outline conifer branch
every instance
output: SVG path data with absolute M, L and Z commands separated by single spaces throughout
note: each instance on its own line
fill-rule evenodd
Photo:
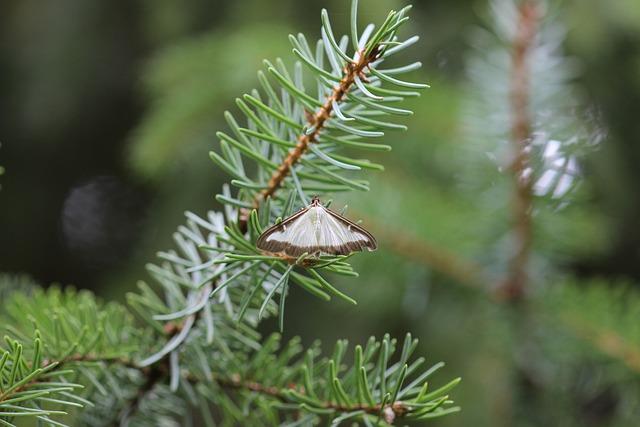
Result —
M 119 366 L 123 368 L 136 370 L 146 379 L 138 391 L 121 412 L 125 415 L 121 418 L 127 418 L 126 414 L 132 413 L 146 394 L 150 392 L 155 385 L 164 381 L 168 376 L 170 370 L 167 357 L 148 367 L 143 367 L 126 358 L 120 357 L 101 357 L 94 355 L 75 354 L 60 360 L 52 360 L 46 359 L 42 361 L 41 371 L 51 374 L 62 370 L 72 364 L 89 364 L 102 363 Z M 250 392 L 271 397 L 283 402 L 291 402 L 288 390 L 293 390 L 302 395 L 305 394 L 303 385 L 290 383 L 284 388 L 266 385 L 256 381 L 242 379 L 237 375 L 227 378 L 216 375 L 212 380 L 223 388 Z M 383 414 L 390 424 L 397 417 L 402 417 L 411 410 L 408 405 L 401 401 L 388 402 L 384 406 L 377 404 L 369 405 L 364 403 L 347 405 L 326 401 L 319 404 L 319 408 L 344 413 L 356 411 L 362 411 L 368 414 Z M 35 376 L 32 380 L 19 387 L 8 390 L 0 394 L 0 404 L 10 399 L 43 380 L 39 376 Z M 203 378 L 188 373 L 184 379 L 195 385 L 203 381 Z M 113 425 L 121 425 L 118 421 Z
M 408 404 L 402 401 L 396 401 L 387 403 L 383 406 L 382 404 L 373 404 L 373 405 L 362 403 L 358 404 L 346 405 L 328 401 L 322 401 L 317 407 L 317 409 L 339 413 L 344 413 L 361 412 L 372 415 L 379 416 L 383 416 L 385 420 L 388 424 L 392 424 L 396 418 L 401 418 L 410 412 L 411 408 Z M 267 386 L 258 382 L 252 381 L 242 381 L 239 377 L 233 378 L 217 378 L 213 380 L 222 387 L 234 390 L 242 390 L 264 395 L 278 400 L 284 403 L 291 403 L 290 391 L 294 391 L 304 396 L 304 386 L 299 384 L 289 384 L 287 388 L 282 389 L 274 386 Z M 198 378 L 189 377 L 188 380 L 193 383 L 198 383 Z
M 545 295 L 545 299 L 538 302 L 545 311 L 551 325 L 561 324 L 569 334 L 583 344 L 575 352 L 584 356 L 583 346 L 585 344 L 618 362 L 636 374 L 640 374 L 640 326 L 637 321 L 637 309 L 640 305 L 640 295 L 635 287 L 620 283 L 612 284 L 601 280 L 581 281 L 571 280 L 556 286 Z
M 126 419 L 128 415 L 134 412 L 139 404 L 155 385 L 166 380 L 170 370 L 167 357 L 148 367 L 143 367 L 125 358 L 119 357 L 100 357 L 92 355 L 75 354 L 60 360 L 50 360 L 46 359 L 42 361 L 42 370 L 51 374 L 62 370 L 71 363 L 85 364 L 104 363 L 138 371 L 146 379 L 132 399 L 124 407 L 121 418 Z M 256 381 L 242 379 L 237 375 L 227 378 L 216 375 L 212 379 L 216 384 L 225 389 L 250 392 L 274 398 L 282 402 L 291 402 L 290 389 L 304 396 L 304 385 L 289 383 L 286 388 L 266 385 Z M 410 411 L 410 406 L 400 400 L 384 404 L 358 404 L 346 405 L 328 401 L 320 402 L 317 408 L 343 413 L 358 411 L 374 415 L 383 415 L 390 425 L 396 418 L 401 418 Z M 21 386 L 0 394 L 0 404 L 18 394 L 43 380 L 38 376 Z M 195 385 L 203 381 L 203 378 L 188 373 L 184 379 Z M 113 425 L 121 425 L 117 417 Z
M 535 40 L 539 16 L 539 6 L 536 0 L 526 0 L 519 5 L 517 28 L 513 43 L 513 48 L 511 60 L 511 75 L 510 98 L 512 115 L 511 130 L 511 139 L 513 160 L 510 168 L 513 178 L 514 191 L 512 199 L 512 212 L 514 248 L 514 253 L 509 261 L 509 275 L 500 291 L 507 300 L 516 300 L 524 296 L 527 280 L 527 271 L 532 242 L 532 199 L 533 179 L 529 163 L 530 147 L 532 136 L 532 127 L 529 109 L 531 84 L 530 74 L 531 62 L 530 53 Z
M 577 107 L 572 81 L 575 77 L 575 70 L 561 51 L 564 33 L 552 14 L 545 14 L 545 3 L 537 0 L 492 0 L 491 5 L 492 20 L 489 28 L 478 31 L 483 36 L 475 38 L 473 42 L 476 52 L 468 61 L 468 75 L 472 84 L 463 119 L 475 149 L 473 163 L 479 165 L 481 153 L 489 153 L 498 170 L 505 172 L 506 180 L 500 178 L 499 185 L 505 185 L 505 211 L 509 211 L 509 220 L 505 222 L 504 233 L 508 235 L 505 262 L 497 263 L 496 267 L 505 270 L 504 277 L 496 286 L 496 297 L 515 302 L 527 293 L 528 283 L 531 279 L 530 262 L 534 245 L 533 226 L 534 204 L 538 199 L 542 208 L 558 208 L 569 204 L 574 190 L 580 183 L 580 175 L 576 155 L 594 149 L 594 137 L 588 134 L 576 116 Z M 487 176 L 494 180 L 495 174 L 469 176 L 469 182 L 484 197 L 492 197 L 494 206 L 503 205 L 503 200 L 495 198 L 496 193 L 487 191 L 490 186 Z M 546 225 L 541 221 L 538 225 L 544 233 Z
M 573 337 L 583 341 L 604 354 L 616 360 L 633 372 L 640 374 L 640 344 L 638 340 L 637 327 L 629 328 L 629 324 L 635 322 L 635 319 L 616 319 L 615 323 L 603 324 L 601 319 L 617 312 L 624 313 L 624 309 L 615 309 L 616 304 L 621 302 L 616 299 L 633 300 L 626 305 L 633 307 L 640 303 L 638 296 L 629 289 L 624 292 L 632 294 L 621 298 L 609 295 L 611 286 L 600 283 L 577 289 L 575 284 L 557 284 L 559 295 L 544 293 L 544 298 L 549 298 L 549 302 L 540 299 L 539 303 L 547 306 L 552 325 L 562 324 Z M 374 220 L 366 218 L 371 227 L 392 250 L 407 259 L 411 259 L 429 266 L 440 273 L 452 279 L 456 283 L 477 291 L 491 298 L 497 296 L 489 292 L 488 286 L 490 282 L 485 273 L 481 267 L 453 253 L 449 253 L 438 247 L 433 246 L 423 240 L 415 238 L 399 230 L 393 230 L 377 225 Z M 629 334 L 636 332 L 636 340 L 631 339 L 620 333 L 623 329 Z M 580 307 L 580 311 L 567 313 L 569 307 Z M 585 319 L 583 313 L 591 313 L 592 321 Z M 505 299 L 497 297 L 496 302 L 505 303 Z M 557 306 L 560 300 L 563 305 Z
M 156 385 L 165 382 L 168 377 L 168 367 L 164 366 L 165 358 L 161 362 L 146 368 L 141 368 L 135 365 L 133 367 L 134 369 L 138 369 L 145 379 L 136 392 L 125 404 L 122 409 L 114 418 L 112 425 L 116 427 L 123 425 L 122 420 L 128 420 L 131 416 L 137 412 L 141 403 L 149 393 L 151 393 Z
M 328 417 L 349 416 L 369 416 L 382 417 L 389 425 L 399 418 L 416 419 L 431 418 L 456 411 L 446 393 L 458 383 L 459 378 L 427 394 L 425 380 L 442 367 L 442 362 L 425 371 L 410 382 L 406 379 L 415 376 L 424 360 L 420 358 L 413 361 L 409 359 L 418 342 L 408 335 L 403 344 L 400 359 L 394 363 L 389 362 L 396 349 L 396 342 L 387 336 L 380 342 L 370 339 L 365 348 L 356 345 L 354 365 L 347 369 L 342 362 L 346 349 L 346 341 L 339 341 L 331 358 L 314 361 L 319 353 L 313 349 L 308 349 L 305 356 L 292 363 L 292 359 L 302 351 L 297 341 L 291 341 L 286 348 L 279 349 L 278 335 L 272 335 L 258 351 L 227 354 L 192 340 L 183 351 L 183 356 L 202 352 L 205 347 L 214 353 L 204 374 L 197 373 L 205 359 L 195 364 L 187 362 L 184 370 L 179 372 L 181 383 L 188 382 L 196 389 L 222 389 L 242 394 L 251 402 L 256 398 L 248 395 L 263 396 L 300 409 L 309 413 Z M 143 380 L 123 403 L 115 423 L 133 417 L 143 401 L 157 387 L 163 386 L 175 372 L 167 355 L 150 365 L 144 366 L 127 356 L 114 356 L 85 352 L 73 353 L 43 358 L 42 351 L 57 353 L 56 348 L 41 344 L 38 337 L 33 347 L 28 349 L 33 361 L 25 373 L 19 375 L 6 386 L 5 366 L 28 365 L 23 362 L 6 364 L 7 352 L 0 352 L 0 419 L 13 413 L 3 410 L 19 395 L 30 392 L 37 400 L 43 393 L 70 392 L 79 386 L 66 381 L 65 377 L 79 372 L 96 384 L 96 380 L 90 372 L 121 372 L 119 378 L 127 378 L 123 371 L 136 371 Z M 25 357 L 21 345 L 9 340 L 18 358 Z M 22 324 L 13 333 L 20 335 L 27 332 L 28 324 Z M 42 414 L 60 415 L 64 413 L 42 410 Z M 269 371 L 259 367 L 268 361 L 270 365 Z M 77 319 L 68 318 L 69 325 L 76 324 Z M 69 395 L 63 396 L 66 400 L 77 397 Z M 45 343 L 52 338 L 45 336 Z M 78 347 L 86 348 L 84 343 Z
M 314 114 L 306 111 L 307 123 L 304 129 L 312 131 L 302 133 L 299 137 L 296 145 L 283 160 L 270 178 L 266 188 L 256 195 L 253 202 L 253 207 L 258 209 L 260 201 L 273 196 L 281 186 L 284 179 L 289 174 L 291 169 L 307 151 L 309 144 L 316 143 L 318 137 L 323 130 L 334 109 L 334 105 L 339 105 L 354 84 L 357 77 L 367 82 L 364 71 L 369 65 L 377 59 L 379 51 L 379 44 L 367 54 L 361 50 L 358 55 L 359 59 L 356 63 L 347 62 L 343 70 L 344 75 L 323 104 Z
M 309 193 L 368 189 L 368 182 L 341 175 L 341 170 L 382 169 L 380 165 L 336 153 L 344 147 L 387 151 L 387 146 L 367 143 L 360 138 L 381 137 L 387 129 L 407 129 L 402 125 L 381 120 L 382 115 L 406 115 L 412 112 L 388 104 L 419 93 L 388 88 L 387 84 L 419 90 L 427 85 L 400 80 L 396 75 L 415 69 L 415 65 L 386 70 L 378 67 L 390 56 L 413 44 L 418 37 L 397 41 L 397 29 L 407 20 L 408 7 L 391 13 L 377 29 L 372 24 L 354 38 L 356 48 L 351 59 L 346 53 L 349 37 L 335 38 L 326 11 L 322 12 L 322 37 L 313 53 L 304 35 L 290 36 L 297 58 L 292 75 L 278 58 L 275 66 L 267 61 L 267 73 L 278 81 L 278 92 L 262 72 L 259 76 L 263 94 L 255 90 L 236 101 L 247 121 L 242 128 L 229 112 L 225 115 L 233 136 L 220 132 L 220 153 L 210 152 L 211 160 L 234 177 L 231 184 L 239 190 L 233 195 L 228 185 L 217 198 L 224 206 L 224 214 L 212 211 L 203 217 L 187 212 L 187 223 L 174 234 L 176 249 L 158 253 L 160 263 L 146 267 L 159 286 L 156 290 L 140 281 L 138 292 L 126 295 L 132 312 L 116 304 L 100 305 L 91 294 L 53 288 L 49 291 L 37 290 L 28 298 L 16 292 L 6 303 L 8 332 L 21 341 L 41 332 L 46 352 L 32 348 L 35 368 L 44 362 L 62 382 L 72 375 L 90 386 L 87 395 L 69 395 L 67 399 L 96 400 L 96 408 L 82 411 L 91 424 L 98 424 L 118 413 L 116 422 L 144 419 L 146 423 L 164 424 L 187 416 L 185 409 L 196 400 L 205 420 L 211 418 L 209 404 L 215 405 L 228 423 L 262 422 L 266 418 L 289 420 L 301 412 L 311 421 L 326 419 L 336 423 L 348 419 L 370 422 L 379 418 L 391 424 L 398 418 L 419 420 L 443 416 L 458 410 L 446 393 L 459 382 L 458 378 L 433 391 L 427 391 L 426 380 L 444 364 L 422 370 L 423 358 L 409 359 L 418 342 L 407 335 L 397 361 L 391 359 L 398 343 L 388 336 L 355 348 L 355 361 L 351 366 L 342 362 L 347 343 L 339 340 L 332 356 L 318 359 L 317 347 L 304 351 L 295 339 L 281 349 L 278 334 L 264 340 L 256 330 L 260 320 L 279 312 L 282 326 L 289 281 L 327 301 L 333 296 L 356 303 L 319 274 L 319 270 L 357 277 L 346 257 L 321 257 L 317 266 L 296 269 L 278 258 L 262 254 L 255 248 L 255 239 L 275 218 L 287 216 L 295 209 L 297 200 L 304 204 Z M 24 374 L 14 362 L 6 373 L 0 368 L 0 383 L 15 385 L 15 373 Z M 317 84 L 317 93 L 304 90 L 303 65 L 308 67 Z M 259 407 L 255 416 L 237 410 L 236 400 Z M 356 4 L 354 0 L 351 29 L 355 31 Z M 283 403 L 272 408 L 266 398 Z M 18 344 L 10 344 L 16 361 Z M 284 187 L 289 191 L 284 197 L 276 192 Z M 246 219 L 238 222 L 238 212 L 246 213 Z M 246 161 L 255 162 L 255 167 L 245 168 Z M 26 377 L 18 388 L 36 377 Z M 255 171 L 257 177 L 248 177 L 247 170 Z M 32 313 L 33 319 L 25 319 L 24 312 Z M 161 405 L 152 406 L 158 395 Z M 225 390 L 233 389 L 233 399 Z
M 491 282 L 488 274 L 482 266 L 453 252 L 448 251 L 442 247 L 438 247 L 423 239 L 417 239 L 410 234 L 400 229 L 381 225 L 373 219 L 364 217 L 359 213 L 355 213 L 356 217 L 363 218 L 380 238 L 380 240 L 386 242 L 390 249 L 404 258 L 414 260 L 430 267 L 439 273 L 452 279 L 458 284 L 475 289 L 488 294 L 488 287 Z
M 631 371 L 640 374 L 640 348 L 630 342 L 615 330 L 588 324 L 576 316 L 560 315 L 564 322 L 576 337 L 581 339 L 588 343 L 608 356 L 619 361 Z

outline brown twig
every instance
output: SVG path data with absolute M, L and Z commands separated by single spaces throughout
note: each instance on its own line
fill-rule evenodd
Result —
M 67 357 L 58 362 L 58 366 L 56 368 L 58 369 L 67 364 L 75 362 L 97 363 L 114 364 L 133 369 L 142 369 L 130 359 L 122 357 L 101 357 L 90 352 L 89 354 L 74 354 Z M 55 362 L 45 358 L 42 363 L 43 367 Z
M 529 164 L 529 152 L 532 128 L 529 108 L 530 102 L 530 59 L 529 54 L 535 39 L 539 17 L 539 8 L 535 0 L 527 0 L 520 5 L 517 30 L 513 43 L 511 62 L 510 102 L 512 115 L 511 132 L 511 138 L 513 158 L 510 168 L 514 182 L 514 191 L 512 199 L 512 220 L 514 246 L 514 253 L 509 262 L 509 271 L 508 276 L 500 290 L 503 297 L 508 300 L 516 300 L 521 298 L 524 294 L 528 278 L 527 271 L 532 242 L 532 182 L 531 175 L 528 170 Z
M 165 380 L 169 374 L 168 358 L 164 357 L 154 364 L 147 367 L 141 367 L 128 358 L 116 357 L 103 358 L 92 354 L 74 354 L 59 361 L 44 359 L 41 366 L 46 367 L 54 363 L 58 363 L 54 370 L 58 370 L 70 363 L 93 363 L 100 362 L 112 365 L 117 365 L 138 371 L 146 380 L 120 413 L 122 415 L 112 422 L 114 426 L 120 425 L 120 418 L 130 416 L 137 409 L 144 398 L 152 391 L 155 386 Z M 223 388 L 231 390 L 247 391 L 268 396 L 283 402 L 291 402 L 286 392 L 290 389 L 304 395 L 304 387 L 292 383 L 286 388 L 265 385 L 256 381 L 244 380 L 238 375 L 233 375 L 229 377 L 214 377 L 213 381 Z M 369 414 L 380 415 L 390 424 L 397 418 L 404 416 L 410 409 L 405 403 L 398 401 L 387 404 L 383 407 L 379 404 L 374 405 L 358 404 L 346 406 L 328 401 L 322 403 L 321 408 L 344 412 L 363 411 Z M 9 398 L 16 393 L 27 389 L 38 382 L 40 378 L 35 378 L 28 383 L 6 395 L 0 395 L 0 402 Z M 184 379 L 195 384 L 203 381 L 202 378 L 187 374 Z
M 368 414 L 378 415 L 379 414 L 383 416 L 387 422 L 391 424 L 397 417 L 401 417 L 409 411 L 409 407 L 403 402 L 397 401 L 385 405 L 384 407 L 379 404 L 371 405 L 362 404 L 348 405 L 342 405 L 331 402 L 322 402 L 321 408 L 333 410 L 340 412 L 345 412 L 362 411 Z M 247 390 L 272 397 L 283 402 L 291 402 L 284 389 L 276 387 L 268 386 L 252 381 L 242 381 L 238 375 L 227 378 L 214 379 L 220 386 L 230 389 L 243 390 Z M 304 388 L 293 384 L 287 388 L 295 390 L 299 393 L 304 394 Z M 192 378 L 196 382 L 201 379 Z
M 147 369 L 136 368 L 145 374 L 145 381 L 136 392 L 135 394 L 118 414 L 118 415 L 113 421 L 112 425 L 115 427 L 122 425 L 121 420 L 125 420 L 131 417 L 138 409 L 141 403 L 148 394 L 151 393 L 155 386 L 165 380 L 168 376 L 168 368 L 167 359 L 165 358 Z
M 98 356 L 90 354 L 85 355 L 75 354 L 67 357 L 59 361 L 45 359 L 42 361 L 41 368 L 46 368 L 55 363 L 58 364 L 52 369 L 59 370 L 64 366 L 70 363 L 77 362 L 83 362 L 92 363 L 101 362 L 109 364 L 117 364 L 129 368 L 143 370 L 132 361 L 126 358 L 116 357 L 102 358 Z M 34 379 L 15 389 L 0 394 L 0 402 L 1 402 L 10 398 L 17 393 L 26 390 L 38 382 L 40 379 L 37 375 Z
M 375 232 L 380 241 L 388 242 L 390 250 L 405 257 L 429 266 L 434 270 L 454 280 L 460 284 L 483 291 L 487 290 L 490 280 L 486 271 L 479 265 L 441 247 L 437 247 L 422 239 L 417 239 L 408 233 L 396 228 L 391 228 L 387 225 L 383 225 L 368 217 L 365 221 L 370 229 Z M 363 218 L 362 214 L 354 213 L 356 217 Z
M 615 331 L 607 328 L 602 328 L 587 324 L 574 316 L 562 315 L 561 318 L 574 335 L 590 344 L 605 354 L 615 359 L 620 361 L 633 372 L 640 373 L 640 350 L 635 346 L 627 342 L 627 340 Z
M 365 69 L 371 62 L 375 60 L 378 54 L 378 49 L 374 48 L 369 55 L 362 55 L 356 63 L 347 63 L 344 69 L 344 76 L 326 99 L 323 105 L 314 113 L 307 112 L 307 120 L 306 129 L 314 129 L 309 133 L 304 133 L 299 136 L 297 144 L 288 154 L 273 174 L 268 182 L 267 187 L 255 196 L 252 204 L 257 208 L 260 201 L 273 196 L 281 186 L 284 180 L 289 174 L 292 168 L 307 151 L 309 144 L 317 142 L 317 138 L 323 130 L 326 122 L 330 117 L 333 110 L 333 102 L 337 103 L 341 102 L 354 83 L 356 77 L 363 77 Z
M 396 229 L 391 230 L 378 224 L 370 218 L 366 218 L 366 222 L 373 231 L 379 236 L 381 241 L 386 241 L 392 250 L 408 259 L 412 259 L 425 264 L 453 279 L 460 284 L 483 291 L 488 290 L 486 286 L 489 282 L 482 267 L 422 240 L 417 239 L 406 233 Z M 640 373 L 640 349 L 631 343 L 613 329 L 601 328 L 586 324 L 575 317 L 560 313 L 558 318 L 574 336 L 588 343 L 605 354 L 621 362 L 633 372 Z M 363 217 L 359 214 L 354 215 L 358 217 Z M 505 302 L 502 298 L 499 302 Z

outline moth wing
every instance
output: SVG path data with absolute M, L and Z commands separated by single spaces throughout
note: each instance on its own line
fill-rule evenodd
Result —
M 346 255 L 352 252 L 367 250 L 372 251 L 377 249 L 377 243 L 374 237 L 365 229 L 344 217 L 328 209 L 325 209 L 326 214 L 326 220 L 322 222 L 322 236 L 320 244 L 325 247 L 334 249 L 326 252 L 337 254 Z
M 256 245 L 261 250 L 272 253 L 282 253 L 291 257 L 297 257 L 305 253 L 323 253 L 335 255 L 346 255 L 352 252 L 367 250 L 372 251 L 377 248 L 376 240 L 371 234 L 358 225 L 336 213 L 322 206 L 312 206 L 304 209 L 279 224 L 273 226 L 265 231 L 259 238 Z
M 313 252 L 307 248 L 318 246 L 313 240 L 313 228 L 309 214 L 309 208 L 305 208 L 282 222 L 271 227 L 262 233 L 255 244 L 257 248 L 270 253 L 282 253 L 294 257 L 300 256 L 305 252 Z

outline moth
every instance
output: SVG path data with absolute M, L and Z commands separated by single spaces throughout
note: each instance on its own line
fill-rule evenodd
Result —
M 347 255 L 356 251 L 373 251 L 378 247 L 375 239 L 368 231 L 346 218 L 322 205 L 318 197 L 314 197 L 310 205 L 306 207 L 263 232 L 258 239 L 256 244 L 257 248 L 265 252 L 289 258 L 297 258 L 306 253 L 312 256 L 327 255 Z

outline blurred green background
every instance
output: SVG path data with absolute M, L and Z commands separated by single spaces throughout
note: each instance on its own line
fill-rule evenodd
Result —
M 584 282 L 603 281 L 606 291 L 587 296 L 589 303 L 626 317 L 632 305 L 608 306 L 605 294 L 618 292 L 616 283 L 624 282 L 626 292 L 634 292 L 640 280 L 640 142 L 640 3 L 633 0 L 574 0 L 552 5 L 567 35 L 561 48 L 577 65 L 572 85 L 580 95 L 580 109 L 594 112 L 602 139 L 600 146 L 578 159 L 584 176 L 575 200 L 563 209 L 541 206 L 535 213 L 536 228 L 532 286 L 548 290 L 566 281 L 574 283 L 575 294 L 541 293 L 539 298 L 561 301 L 537 313 L 533 324 L 525 324 L 519 309 L 497 302 L 473 282 L 490 286 L 502 271 L 501 263 L 509 254 L 502 243 L 508 213 L 503 208 L 510 195 L 497 191 L 478 192 L 477 187 L 501 179 L 497 169 L 479 165 L 472 135 L 464 130 L 464 108 L 470 100 L 468 58 L 483 54 L 470 48 L 474 27 L 487 26 L 485 1 L 432 1 L 415 1 L 408 33 L 420 34 L 422 40 L 404 55 L 425 65 L 414 79 L 430 82 L 432 88 L 406 106 L 416 113 L 406 121 L 410 131 L 385 136 L 394 151 L 374 155 L 372 160 L 385 164 L 386 172 L 370 173 L 372 192 L 342 196 L 333 203 L 349 205 L 348 216 L 359 218 L 379 237 L 381 251 L 353 258 L 361 278 L 338 282 L 360 303 L 356 308 L 340 302 L 322 303 L 301 292 L 293 293 L 288 305 L 285 335 L 300 335 L 307 344 L 318 337 L 330 344 L 342 336 L 361 343 L 369 335 L 412 333 L 421 339 L 420 349 L 430 362 L 447 361 L 446 377 L 463 376 L 463 384 L 453 393 L 463 412 L 435 423 L 449 426 L 636 425 L 640 415 L 638 373 L 571 335 L 553 320 L 558 310 L 572 310 L 565 300 L 580 296 Z M 0 181 L 0 272 L 27 273 L 42 283 L 58 282 L 93 289 L 106 298 L 120 299 L 145 274 L 144 265 L 171 243 L 171 233 L 182 222 L 185 209 L 201 213 L 218 207 L 213 196 L 229 178 L 213 166 L 206 153 L 218 146 L 214 131 L 225 127 L 222 112 L 235 109 L 234 99 L 257 85 L 256 73 L 265 57 L 291 59 L 287 34 L 300 31 L 312 38 L 319 36 L 321 7 L 329 8 L 336 32 L 345 31 L 349 14 L 348 1 L 166 0 L 58 1 L 12 0 L 2 2 L 0 18 L 0 163 L 6 170 Z M 396 0 L 361 0 L 360 20 L 379 22 L 389 9 L 404 5 Z M 478 265 L 487 276 L 474 277 Z

